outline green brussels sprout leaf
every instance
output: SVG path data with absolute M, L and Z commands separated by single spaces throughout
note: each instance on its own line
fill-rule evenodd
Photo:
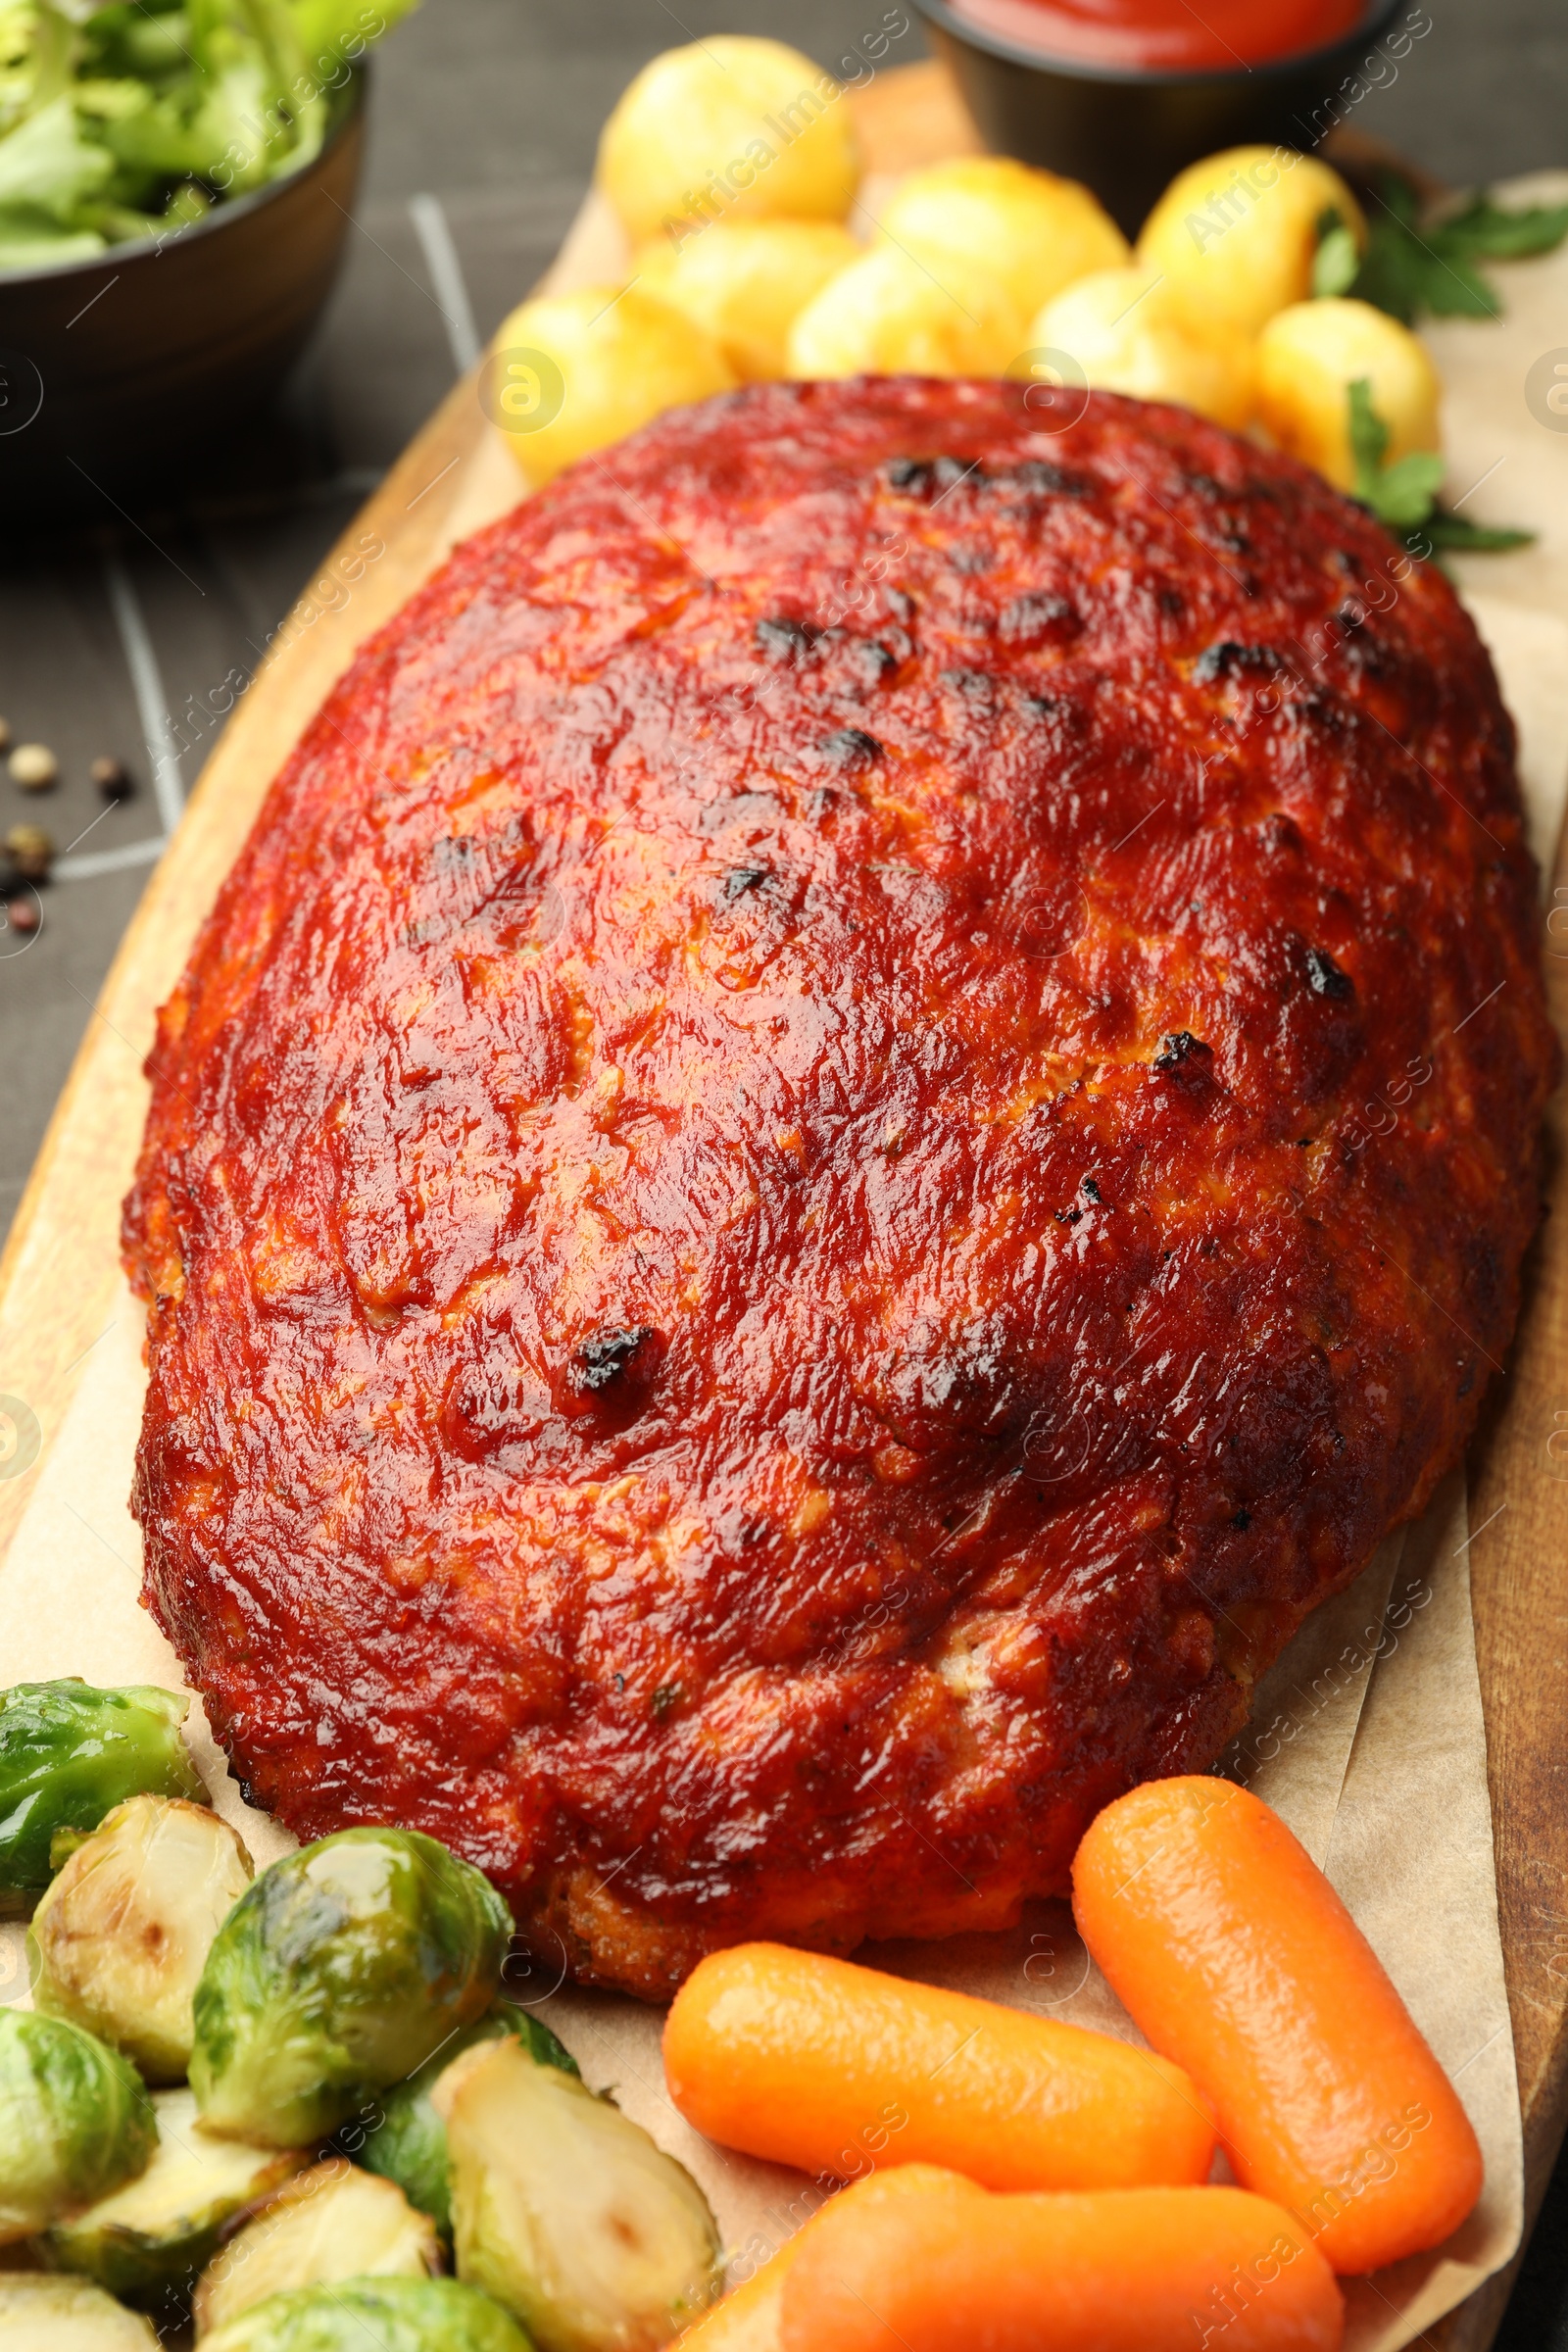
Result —
M 337 2157 L 300 2173 L 218 2250 L 196 2286 L 192 2311 L 200 2337 L 282 2290 L 372 2277 L 425 2278 L 443 2269 L 438 2235 L 429 2218 L 416 2212 L 393 2181 L 376 2178 Z
M 528 2012 L 503 2002 L 473 2026 L 454 2034 L 411 2078 L 387 2090 L 364 2116 L 345 2126 L 336 2141 L 365 2168 L 399 2184 L 410 2202 L 433 2220 L 443 2236 L 451 2241 L 452 2222 L 447 2134 L 429 2095 L 437 2080 L 462 2053 L 480 2042 L 515 2036 L 535 2061 L 578 2077 L 578 2065 L 547 2026 Z
M 458 2030 L 481 2017 L 495 1998 L 513 1925 L 507 1907 L 480 1872 L 419 1833 L 368 1827 L 337 1832 L 264 1871 L 234 1907 L 214 1942 L 195 1994 L 191 2083 L 209 2128 L 283 2146 L 301 2145 L 333 2132 L 376 2093 L 412 2075 Z
M 50 1840 L 49 1863 L 52 1876 L 56 1876 L 74 1852 L 93 1836 L 95 1832 L 71 1829 L 55 1831 Z
M 25 2011 L 0 2010 L 0 2245 L 35 2233 L 62 2213 L 97 2198 L 143 2171 L 157 2146 L 158 2131 L 152 2099 L 129 2063 L 91 2034 L 65 2020 Z
M 528 2338 L 511 2316 L 475 2288 L 453 2280 L 386 2278 L 278 2292 L 202 2338 L 202 2352 L 533 2352 Z
M 185 2292 L 215 2252 L 223 2229 L 255 2202 L 271 2194 L 310 2161 L 310 2149 L 285 2150 L 220 2137 L 203 2130 L 188 2088 L 161 2091 L 149 2102 L 158 2115 L 157 2152 L 138 2177 L 50 2229 L 44 2246 L 53 2267 L 86 2276 L 127 2302 L 154 2307 Z
M 38 2009 L 70 2018 L 127 2055 L 152 2082 L 179 2082 L 186 2075 L 193 2039 L 192 1997 L 214 1936 L 253 1876 L 249 1855 L 235 1833 L 213 1810 L 176 1798 L 143 1794 L 119 1806 L 78 1846 L 45 1892 L 33 1914 L 29 1941 L 35 1964 L 34 1996 Z
M 204 1801 L 206 1795 L 178 1734 L 191 1702 L 183 1695 L 151 1687 L 102 1690 L 69 1680 L 19 1685 L 0 1694 L 0 1895 L 27 1895 L 46 1886 L 52 1877 L 51 1846 L 61 1832 L 92 1832 L 116 1805 L 141 1792 Z
M 439 2082 L 433 2097 L 448 2132 L 458 2271 L 520 2318 L 544 2352 L 654 2352 L 700 2316 L 720 2292 L 722 2274 L 718 2230 L 705 2198 L 690 2175 L 608 2098 L 594 2094 L 579 2079 L 534 2061 L 510 2038 L 465 2052 Z
M 0 2345 L 7 2352 L 157 2352 L 158 2339 L 148 2321 L 124 2308 L 99 2287 L 83 2279 L 27 2273 L 0 2274 Z

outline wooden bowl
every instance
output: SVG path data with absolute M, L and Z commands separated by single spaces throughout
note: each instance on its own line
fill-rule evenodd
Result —
M 0 513 L 95 511 L 107 519 L 102 492 L 121 500 L 188 485 L 200 468 L 202 449 L 221 442 L 271 399 L 317 322 L 339 267 L 363 160 L 366 73 L 360 67 L 343 87 L 326 140 L 311 163 L 287 177 L 215 207 L 207 217 L 166 240 L 129 244 L 59 269 L 0 274 Z

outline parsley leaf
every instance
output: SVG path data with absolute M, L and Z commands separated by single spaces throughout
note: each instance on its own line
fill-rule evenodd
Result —
M 1424 536 L 1435 549 L 1456 552 L 1505 552 L 1534 542 L 1536 534 L 1530 530 L 1504 526 L 1488 526 L 1476 523 L 1457 514 L 1435 510 L 1412 536 Z
M 1332 297 L 1347 294 L 1354 283 L 1360 265 L 1360 256 L 1354 233 L 1336 208 L 1328 207 L 1320 216 L 1316 224 L 1318 240 L 1312 268 L 1311 292 L 1314 298 Z
M 1445 473 L 1445 460 L 1436 452 L 1411 452 L 1392 465 L 1386 464 L 1390 428 L 1373 404 L 1370 378 L 1360 377 L 1348 386 L 1348 436 L 1354 471 L 1354 496 L 1423 560 L 1438 552 L 1504 552 L 1534 542 L 1534 532 L 1499 526 L 1487 526 L 1436 508 L 1436 498 Z
M 1426 311 L 1438 316 L 1499 317 L 1501 308 L 1494 289 L 1478 265 L 1485 260 L 1515 259 L 1554 250 L 1568 235 L 1568 206 L 1537 206 L 1511 212 L 1496 205 L 1487 193 L 1476 195 L 1463 210 L 1436 222 L 1423 224 L 1416 190 L 1402 174 L 1385 171 L 1373 195 L 1367 247 L 1349 291 L 1410 325 Z M 1314 293 L 1329 291 L 1314 279 Z
M 1445 474 L 1445 461 L 1439 453 L 1413 452 L 1379 473 L 1373 499 L 1367 501 L 1382 521 L 1394 528 L 1409 528 L 1427 521 Z
M 1464 211 L 1443 222 L 1434 234 L 1447 244 L 1473 255 L 1501 259 L 1525 258 L 1552 250 L 1568 235 L 1568 205 L 1529 207 L 1512 213 L 1495 205 L 1488 193 L 1478 194 Z
M 1377 480 L 1382 471 L 1390 436 L 1389 427 L 1373 406 L 1370 377 L 1358 377 L 1348 386 L 1348 432 L 1354 473 L 1354 496 L 1376 513 Z

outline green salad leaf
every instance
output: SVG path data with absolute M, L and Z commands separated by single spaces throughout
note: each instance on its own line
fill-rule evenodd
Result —
M 318 153 L 359 60 L 417 0 L 118 0 L 94 9 L 79 0 L 0 0 L 0 271 L 59 266 L 129 240 L 172 236 L 220 203 L 302 169 Z

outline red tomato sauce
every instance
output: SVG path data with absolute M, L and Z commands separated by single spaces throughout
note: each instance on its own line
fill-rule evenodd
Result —
M 1201 11 L 1183 0 L 953 0 L 956 13 L 994 33 L 1046 55 L 1077 63 L 1129 70 L 1199 71 L 1256 64 L 1321 47 L 1352 30 L 1363 14 L 1364 0 L 1202 0 Z

